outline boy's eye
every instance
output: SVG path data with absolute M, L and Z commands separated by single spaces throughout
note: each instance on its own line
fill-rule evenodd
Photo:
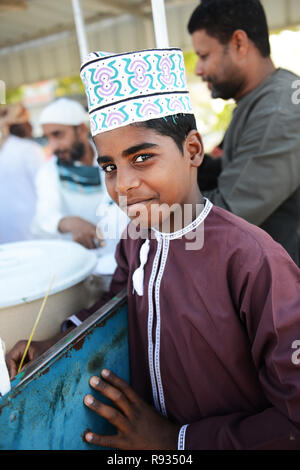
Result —
M 144 154 L 136 156 L 134 160 L 136 161 L 134 162 L 140 163 L 152 157 L 152 155 L 150 154 Z
M 104 172 L 108 173 L 112 172 L 115 168 L 115 165 L 111 164 L 107 164 L 109 165 L 103 166 L 101 167 Z
M 154 155 L 150 154 L 141 154 L 134 157 L 133 160 L 134 163 L 141 163 L 149 159 Z M 102 170 L 106 173 L 110 173 L 116 170 L 116 165 L 112 163 L 108 163 L 108 164 L 101 166 Z

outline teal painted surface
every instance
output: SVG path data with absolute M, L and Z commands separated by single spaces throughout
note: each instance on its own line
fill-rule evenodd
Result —
M 123 301 L 123 305 L 113 308 L 92 325 L 79 337 L 72 340 L 73 332 L 63 340 L 66 344 L 58 354 L 48 362 L 44 361 L 42 366 L 38 367 L 31 377 L 24 380 L 24 373 L 20 373 L 12 383 L 12 390 L 6 395 L 0 399 L 0 450 L 85 450 L 100 449 L 83 441 L 83 434 L 88 429 L 101 434 L 114 434 L 115 430 L 108 422 L 95 414 L 83 404 L 83 398 L 87 393 L 91 393 L 97 398 L 105 402 L 101 394 L 97 394 L 89 385 L 89 380 L 92 375 L 99 375 L 102 368 L 108 368 L 129 382 L 128 340 L 127 329 L 127 308 Z

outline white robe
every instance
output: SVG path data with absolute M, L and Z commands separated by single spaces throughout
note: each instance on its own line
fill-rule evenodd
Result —
M 11 135 L 4 143 L 0 151 L 0 243 L 7 243 L 28 240 L 34 238 L 31 232 L 30 227 L 35 211 L 36 199 L 35 178 L 38 171 L 45 159 L 42 148 L 37 143 L 26 138 L 21 138 Z

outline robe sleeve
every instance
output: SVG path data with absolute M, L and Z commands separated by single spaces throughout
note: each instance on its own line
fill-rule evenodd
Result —
M 103 293 L 97 302 L 88 309 L 83 309 L 76 314 L 71 316 L 65 320 L 61 327 L 61 330 L 64 331 L 73 326 L 79 326 L 82 322 L 99 309 L 104 305 L 117 294 L 127 287 L 128 275 L 128 265 L 127 258 L 125 254 L 123 244 L 123 240 L 121 239 L 117 246 L 115 255 L 117 266 L 112 278 L 109 289 L 108 291 Z
M 239 314 L 248 335 L 252 358 L 258 373 L 258 377 L 267 401 L 270 405 L 253 414 L 243 411 L 221 416 L 205 417 L 200 421 L 181 428 L 180 436 L 181 440 L 185 435 L 185 449 L 230 450 L 300 450 L 300 270 L 279 245 L 262 254 L 259 260 L 251 260 L 249 255 L 243 275 L 235 273 L 240 283 L 238 288 L 235 280 L 236 299 L 239 303 Z

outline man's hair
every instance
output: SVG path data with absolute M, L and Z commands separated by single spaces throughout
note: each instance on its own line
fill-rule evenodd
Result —
M 188 23 L 188 30 L 191 35 L 198 30 L 204 29 L 207 34 L 218 39 L 221 44 L 227 44 L 235 31 L 239 29 L 244 31 L 260 52 L 263 57 L 270 57 L 270 49 L 269 34 L 266 16 L 263 8 L 259 0 L 202 0 L 201 4 L 195 9 Z
M 9 132 L 10 134 L 21 138 L 25 138 L 27 135 L 27 131 L 26 126 L 27 128 L 28 123 L 23 123 L 19 124 L 11 124 L 9 127 Z
M 175 115 L 158 118 L 132 124 L 133 126 L 146 128 L 151 129 L 164 136 L 167 136 L 172 138 L 181 152 L 183 153 L 183 143 L 191 130 L 197 130 L 197 127 L 195 117 L 193 114 L 184 114 L 180 113 Z

